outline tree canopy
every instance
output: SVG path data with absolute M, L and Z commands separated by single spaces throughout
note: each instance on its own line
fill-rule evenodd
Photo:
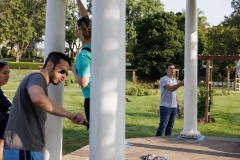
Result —
M 10 40 L 10 41 L 12 48 L 16 45 L 17 49 L 16 61 L 20 61 L 19 60 L 24 52 L 28 49 L 31 44 L 31 42 L 36 41 L 34 42 L 40 41 L 43 34 L 44 34 L 45 22 L 45 20 L 46 0 L 30 0 L 26 1 L 18 0 L 6 0 L 1 2 L 0 13 L 1 13 L 0 20 L 1 20 L 0 27 L 0 42 L 7 41 L 5 40 Z
M 66 3 L 67 8 L 66 11 L 66 29 L 65 31 L 66 35 L 65 39 L 66 41 L 69 45 L 69 50 L 71 54 L 71 58 L 73 59 L 74 58 L 76 53 L 74 53 L 74 47 L 77 48 L 79 48 L 79 45 L 77 43 L 77 38 L 74 33 L 75 24 L 78 16 L 79 16 L 78 8 L 76 4 L 76 0 L 67 0 Z
M 184 44 L 185 22 L 186 11 L 176 13 L 164 11 L 164 5 L 158 0 L 126 0 L 126 49 L 127 61 L 143 72 L 149 75 L 153 75 L 159 77 L 165 74 L 165 67 L 166 63 L 174 63 L 178 69 L 182 69 L 184 64 Z M 34 47 L 34 43 L 42 41 L 42 37 L 45 32 L 46 10 L 46 0 L 2 0 L 0 3 L 0 44 L 4 41 L 9 43 L 12 49 L 11 55 L 15 57 L 17 62 L 25 52 L 31 53 Z M 239 54 L 240 50 L 240 0 L 232 0 L 229 4 L 233 9 L 231 16 L 225 16 L 224 21 L 216 26 L 210 27 L 204 14 L 199 8 L 198 11 L 198 54 L 225 55 Z M 79 14 L 76 2 L 75 0 L 66 0 L 66 41 L 69 45 L 71 53 L 73 53 L 73 47 L 80 48 L 73 31 L 76 20 Z M 222 68 L 227 65 L 230 67 L 236 62 L 214 62 L 216 68 L 219 73 L 215 78 L 224 77 L 225 72 Z M 199 61 L 199 76 L 205 76 L 205 69 L 200 66 L 203 62 Z M 92 0 L 87 0 L 88 12 L 92 14 Z M 76 55 L 72 54 L 72 58 Z M 16 52 L 12 50 L 15 48 Z
M 137 33 L 137 44 L 134 48 L 133 53 L 135 58 L 134 63 L 138 68 L 148 74 L 154 73 L 160 75 L 164 75 L 166 63 L 174 63 L 178 66 L 183 66 L 183 36 L 184 38 L 183 32 L 178 29 L 178 27 L 175 14 L 171 12 L 172 13 L 165 12 L 157 12 L 153 14 L 149 14 L 144 16 L 138 21 L 136 29 Z
M 147 15 L 155 13 L 161 11 L 163 11 L 163 4 L 158 0 L 127 0 L 126 7 L 126 35 L 127 51 L 129 51 L 131 52 L 133 48 L 136 43 L 137 32 L 136 31 L 136 25 L 141 18 Z

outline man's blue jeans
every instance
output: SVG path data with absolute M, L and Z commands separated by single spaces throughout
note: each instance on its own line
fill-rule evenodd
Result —
M 165 132 L 165 136 L 171 135 L 172 129 L 174 125 L 174 123 L 176 116 L 177 112 L 177 108 L 170 108 L 162 106 L 160 106 L 160 123 L 158 129 L 156 133 L 156 136 L 162 136 L 163 132 Z

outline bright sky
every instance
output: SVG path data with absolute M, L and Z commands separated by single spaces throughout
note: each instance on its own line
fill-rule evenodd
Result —
M 81 0 L 84 6 L 87 8 L 87 1 L 85 0 Z
M 217 25 L 222 21 L 224 20 L 224 15 L 227 16 L 229 16 L 233 11 L 233 9 L 231 7 L 231 1 L 233 0 L 197 0 L 197 8 L 199 8 L 204 12 L 204 16 L 208 17 L 207 18 L 207 22 L 211 23 L 210 24 L 210 26 Z M 174 13 L 179 12 L 180 12 L 184 9 L 185 11 L 186 5 L 186 0 L 161 0 L 161 2 L 165 5 L 164 7 L 165 11 L 173 11 Z
M 222 21 L 224 20 L 224 15 L 227 16 L 229 16 L 233 11 L 233 9 L 231 7 L 231 1 L 233 0 L 197 0 L 197 8 L 199 8 L 204 12 L 204 16 L 208 17 L 207 18 L 207 22 L 211 23 L 210 24 L 210 26 L 217 25 Z M 165 5 L 164 7 L 165 11 L 169 12 L 172 11 L 175 13 L 177 12 L 181 12 L 184 8 L 185 11 L 186 5 L 186 0 L 161 0 L 161 2 Z M 82 0 L 83 3 L 86 7 L 86 0 Z

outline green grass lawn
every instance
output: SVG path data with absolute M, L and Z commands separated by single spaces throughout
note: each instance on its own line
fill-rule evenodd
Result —
M 217 121 L 214 123 L 202 124 L 198 124 L 198 129 L 202 135 L 209 136 L 213 136 L 233 138 L 240 138 L 240 104 L 239 100 L 240 92 L 230 92 L 230 95 L 226 96 L 218 95 L 214 96 L 214 105 L 211 109 L 211 116 Z M 159 108 L 159 100 L 160 96 L 158 92 L 154 95 L 148 96 L 126 96 L 131 102 L 126 102 L 126 138 L 149 137 L 155 136 L 155 133 L 159 123 L 159 114 L 154 112 Z M 64 119 L 63 134 L 63 155 L 67 154 L 76 150 L 88 144 L 89 135 L 86 129 L 86 127 L 73 124 L 67 119 Z M 84 112 L 83 103 L 84 98 L 79 88 L 76 87 L 76 84 L 72 84 L 64 87 L 64 108 L 70 111 L 75 112 Z M 33 72 L 28 70 L 11 70 L 11 76 L 9 84 L 2 87 L 2 88 L 11 100 L 14 95 L 14 91 L 7 91 L 10 90 L 15 90 L 23 77 L 27 74 Z M 178 119 L 177 117 L 173 131 L 173 135 L 179 135 L 183 128 L 183 119 Z M 184 100 L 184 88 L 182 87 L 178 90 L 178 95 L 180 102 Z M 216 88 L 217 92 L 221 92 L 221 88 Z M 68 77 L 73 78 L 71 71 Z M 131 85 L 131 82 L 127 82 L 127 85 Z

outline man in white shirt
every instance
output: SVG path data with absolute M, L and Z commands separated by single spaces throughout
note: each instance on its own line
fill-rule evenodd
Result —
M 184 85 L 184 81 L 177 83 L 176 79 L 174 78 L 175 70 L 175 66 L 172 64 L 168 64 L 166 67 L 166 69 L 167 75 L 161 78 L 160 83 L 161 98 L 160 103 L 160 123 L 158 129 L 156 133 L 156 136 L 162 136 L 163 132 L 165 132 L 165 136 L 170 135 L 171 135 L 173 126 L 174 126 L 174 122 L 176 117 L 177 111 L 178 102 L 177 97 L 177 90 L 179 87 Z

